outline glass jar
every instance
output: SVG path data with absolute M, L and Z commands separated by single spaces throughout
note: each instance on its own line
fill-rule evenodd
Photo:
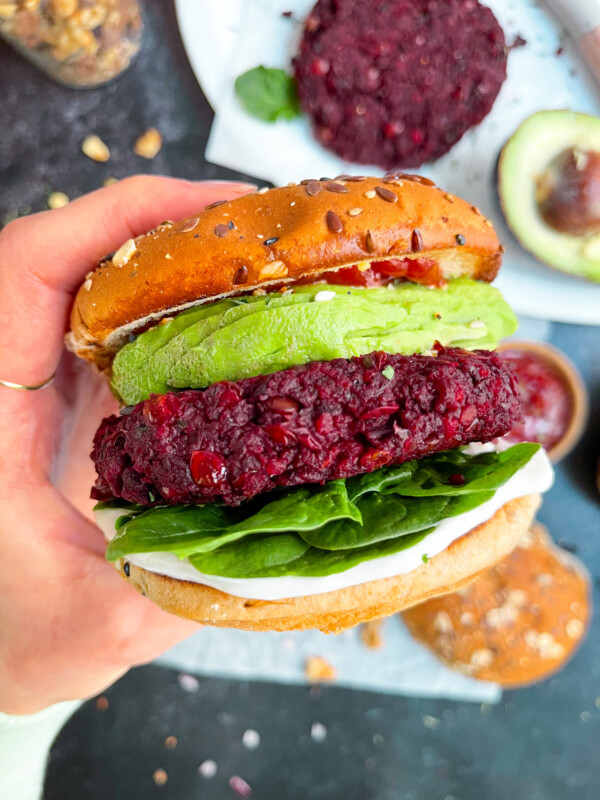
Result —
M 143 25 L 139 0 L 11 0 L 0 0 L 0 35 L 33 63 L 54 79 L 68 86 L 80 88 L 95 87 L 114 79 L 126 69 L 140 50 Z

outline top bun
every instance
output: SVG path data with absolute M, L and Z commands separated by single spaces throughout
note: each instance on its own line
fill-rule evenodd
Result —
M 383 178 L 341 177 L 334 180 L 311 181 L 273 189 L 262 189 L 231 201 L 213 203 L 196 216 L 179 223 L 165 222 L 152 232 L 125 243 L 111 258 L 107 258 L 83 284 L 74 301 L 68 345 L 79 355 L 105 368 L 130 334 L 167 315 L 196 304 L 263 287 L 286 284 L 310 276 L 364 262 L 400 257 L 436 259 L 445 278 L 464 276 L 487 281 L 493 280 L 500 266 L 502 249 L 491 223 L 474 206 L 435 187 L 425 178 L 394 173 Z

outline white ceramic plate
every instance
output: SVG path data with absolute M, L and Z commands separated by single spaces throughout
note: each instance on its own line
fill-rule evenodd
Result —
M 489 117 L 470 133 L 444 158 L 421 170 L 446 189 L 471 200 L 493 220 L 506 249 L 504 265 L 496 283 L 517 313 L 537 318 L 581 324 L 600 325 L 600 287 L 552 271 L 539 264 L 515 242 L 506 227 L 496 199 L 494 184 L 496 161 L 502 145 L 523 119 L 541 108 L 568 108 L 589 113 L 600 114 L 597 90 L 577 55 L 573 43 L 565 38 L 561 28 L 535 0 L 488 0 L 510 40 L 520 33 L 528 44 L 510 53 L 508 78 Z M 291 46 L 299 28 L 281 17 L 281 9 L 292 10 L 300 20 L 312 5 L 312 0 L 213 0 L 175 0 L 183 42 L 195 75 L 217 115 L 206 154 L 209 160 L 278 184 L 315 174 L 336 174 L 353 169 L 320 147 L 311 136 L 305 119 L 271 125 L 250 118 L 238 105 L 233 92 L 233 79 L 247 68 L 260 64 L 288 68 Z M 565 49 L 560 56 L 555 55 L 559 46 Z M 354 169 L 365 173 L 364 166 Z

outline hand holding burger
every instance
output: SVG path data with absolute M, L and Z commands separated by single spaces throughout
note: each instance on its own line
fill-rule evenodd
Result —
M 94 469 L 89 457 L 91 439 L 102 417 L 118 409 L 104 382 L 89 369 L 81 369 L 73 357 L 64 357 L 53 385 L 38 391 L 20 391 L 0 385 L 0 537 L 2 552 L 0 571 L 0 711 L 16 714 L 30 713 L 60 701 L 90 696 L 110 684 L 132 665 L 149 660 L 197 629 L 196 625 L 169 616 L 133 592 L 105 561 L 103 537 L 91 520 L 90 486 Z M 51 376 L 61 360 L 63 338 L 73 294 L 92 265 L 127 238 L 141 234 L 168 217 L 182 218 L 221 198 L 238 196 L 252 187 L 235 184 L 199 184 L 162 178 L 136 177 L 78 200 L 63 208 L 13 222 L 0 233 L 0 325 L 1 380 L 35 386 Z

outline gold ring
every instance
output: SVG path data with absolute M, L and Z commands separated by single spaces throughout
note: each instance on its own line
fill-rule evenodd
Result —
M 56 373 L 53 373 L 50 377 L 41 383 L 36 385 L 24 385 L 22 384 L 4 380 L 0 378 L 0 386 L 3 386 L 7 388 L 23 391 L 33 391 L 43 389 L 51 385 L 55 379 Z

